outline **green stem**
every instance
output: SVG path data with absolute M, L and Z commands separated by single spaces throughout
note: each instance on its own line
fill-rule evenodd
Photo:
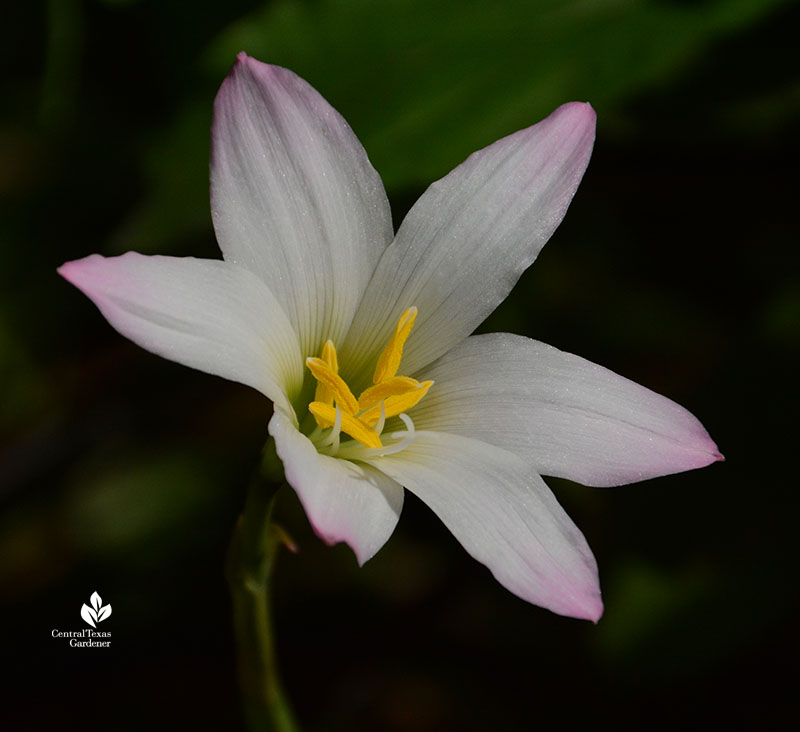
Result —
M 269 582 L 275 558 L 282 543 L 291 545 L 284 532 L 270 520 L 276 497 L 283 483 L 283 471 L 274 449 L 274 442 L 270 439 L 265 449 L 260 473 L 253 478 L 249 487 L 244 510 L 237 523 L 228 552 L 226 572 L 232 599 L 234 628 L 237 650 L 237 663 L 247 729 L 251 732 L 295 732 L 299 730 L 284 692 L 278 671 L 269 599 Z

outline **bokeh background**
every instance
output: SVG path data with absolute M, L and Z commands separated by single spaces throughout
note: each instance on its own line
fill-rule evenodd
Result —
M 271 405 L 254 391 L 157 359 L 116 335 L 85 297 L 55 275 L 58 264 L 94 252 L 218 256 L 207 207 L 208 132 L 213 97 L 238 50 L 291 68 L 311 82 L 350 121 L 385 180 L 397 222 L 425 187 L 476 149 L 543 117 L 565 100 L 591 100 L 599 117 L 595 157 L 562 227 L 484 328 L 526 334 L 601 363 L 680 402 L 700 417 L 728 459 L 701 471 L 605 490 L 549 481 L 597 553 L 607 610 L 599 625 L 560 618 L 522 602 L 498 586 L 421 503 L 409 495 L 399 527 L 387 546 L 360 571 L 349 549 L 325 547 L 314 537 L 294 496 L 285 494 L 279 512 L 302 552 L 281 557 L 276 576 L 276 612 L 286 684 L 306 730 L 362 731 L 671 729 L 685 723 L 728 729 L 789 729 L 798 721 L 792 696 L 797 684 L 797 394 L 800 299 L 796 220 L 800 81 L 795 45 L 800 7 L 781 0 L 380 0 L 194 0 L 53 0 L 4 4 L 0 28 L 3 87 L 0 132 L 1 247 L 0 252 L 0 647 L 7 677 L 0 692 L 2 730 L 235 730 L 241 727 L 222 557 L 265 433 Z M 111 650 L 71 649 L 49 631 L 80 629 L 79 609 L 95 589 L 113 608 Z

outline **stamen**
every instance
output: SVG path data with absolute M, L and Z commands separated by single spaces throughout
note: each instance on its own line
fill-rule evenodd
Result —
M 341 416 L 341 430 L 366 446 L 377 448 L 382 447 L 382 443 L 379 435 L 363 422 L 350 415 L 345 413 L 340 409 L 335 410 L 331 406 L 315 402 L 309 403 L 309 411 L 313 414 L 334 423 L 337 418 Z
M 393 334 L 379 358 L 373 377 L 373 383 L 378 384 L 396 375 L 402 358 L 403 348 L 414 324 L 418 312 L 416 307 L 409 307 L 401 316 Z
M 413 378 L 401 376 L 394 376 L 380 383 L 370 387 L 363 391 L 358 400 L 358 405 L 360 410 L 366 410 L 378 404 L 388 397 L 400 395 L 416 389 L 420 386 L 420 382 Z
M 396 453 L 404 449 L 414 440 L 416 435 L 413 423 L 405 412 L 417 404 L 433 385 L 433 381 L 420 382 L 413 378 L 396 375 L 402 359 L 404 346 L 413 327 L 417 314 L 417 307 L 410 307 L 403 312 L 389 341 L 380 356 L 373 377 L 374 385 L 365 389 L 357 400 L 346 383 L 339 375 L 338 359 L 332 339 L 325 343 L 319 358 L 309 357 L 305 361 L 317 382 L 314 399 L 308 407 L 317 424 L 309 438 L 321 453 L 351 459 L 363 459 Z M 387 446 L 380 439 L 387 419 L 398 415 L 407 428 L 405 432 L 393 432 L 389 438 L 397 441 Z M 345 433 L 353 439 L 341 443 L 341 432 Z
M 386 411 L 385 406 L 382 402 L 381 409 L 379 419 L 377 424 L 373 428 L 376 433 L 380 436 L 382 432 L 385 425 L 386 415 Z
M 353 415 L 357 413 L 358 409 L 358 402 L 345 382 L 338 374 L 334 372 L 329 364 L 319 358 L 310 357 L 305 360 L 307 365 L 316 379 L 330 389 L 333 394 L 333 399 L 342 409 L 347 415 Z M 326 402 L 319 402 L 325 404 L 329 404 Z
M 392 445 L 386 450 L 380 453 L 386 455 L 397 453 L 405 449 L 413 442 L 416 437 L 416 432 L 413 422 L 405 413 L 398 415 L 407 428 L 405 432 L 394 432 L 389 436 L 393 439 L 403 438 L 401 442 Z
M 379 448 L 368 448 L 361 445 L 357 445 L 352 442 L 346 443 L 339 450 L 338 457 L 345 459 L 359 460 L 368 459 L 394 454 L 406 449 L 412 443 L 416 437 L 416 432 L 412 421 L 405 413 L 398 416 L 404 423 L 407 429 L 405 432 L 394 432 L 390 434 L 390 439 L 397 439 L 401 441 L 391 444 L 385 445 Z
M 333 374 L 338 375 L 338 361 L 334 343 L 329 339 L 324 345 L 320 356 L 320 360 L 327 364 Z M 314 401 L 321 402 L 327 404 L 333 404 L 334 398 L 334 391 L 323 381 L 318 381 L 316 388 Z
M 434 382 L 430 380 L 422 383 L 418 382 L 415 388 L 404 393 L 388 397 L 380 404 L 385 405 L 386 417 L 392 417 L 406 411 L 416 405 L 427 393 Z M 379 409 L 377 405 L 358 415 L 360 419 L 370 425 L 375 423 L 379 417 Z
M 343 415 L 341 409 L 337 407 L 336 410 L 336 414 L 332 429 L 327 437 L 318 444 L 318 449 L 322 449 L 332 455 L 334 455 L 338 452 L 340 445 L 340 435 Z

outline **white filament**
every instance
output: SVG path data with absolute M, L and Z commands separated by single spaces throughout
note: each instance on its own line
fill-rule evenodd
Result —
M 369 448 L 364 446 L 355 439 L 342 444 L 336 456 L 343 459 L 362 460 L 394 454 L 405 449 L 414 441 L 416 434 L 414 424 L 408 415 L 404 413 L 398 415 L 408 429 L 402 431 L 390 433 L 389 438 L 398 442 L 375 448 Z
M 381 401 L 381 407 L 380 416 L 378 421 L 373 430 L 380 436 L 382 433 L 385 423 L 386 416 L 385 403 Z

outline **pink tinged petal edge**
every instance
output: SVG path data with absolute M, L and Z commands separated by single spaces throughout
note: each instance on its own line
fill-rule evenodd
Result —
M 251 386 L 279 404 L 285 404 L 287 397 L 300 390 L 303 378 L 303 364 L 296 335 L 273 295 L 257 277 L 246 270 L 222 261 L 160 256 L 146 256 L 131 252 L 111 259 L 96 255 L 63 264 L 57 271 L 90 298 L 117 331 L 142 347 L 163 357 L 202 371 Z
M 283 463 L 287 481 L 297 493 L 313 528 L 319 537 L 329 544 L 345 542 L 352 548 L 360 566 L 370 559 L 386 542 L 394 530 L 402 509 L 404 494 L 403 489 L 399 484 L 370 465 L 358 464 L 319 454 L 312 443 L 296 429 L 292 421 L 282 410 L 277 408 L 269 425 L 269 431 L 275 440 L 278 454 Z
M 471 556 L 488 567 L 496 579 L 510 591 L 525 600 L 562 615 L 597 621 L 603 612 L 596 561 L 582 534 L 559 504 L 540 476 L 514 454 L 477 440 L 449 434 L 424 432 L 403 452 L 368 461 L 413 492 L 434 511 Z
M 392 245 L 385 252 L 368 287 L 343 350 L 354 363 L 353 372 L 365 370 L 382 347 L 402 310 L 413 305 L 419 310 L 414 332 L 407 344 L 400 372 L 411 373 L 426 365 L 468 336 L 507 295 L 525 269 L 531 264 L 563 218 L 587 166 L 594 142 L 596 115 L 589 104 L 571 103 L 561 106 L 542 122 L 502 139 L 477 152 L 443 178 L 429 187 L 405 218 Z
M 426 379 L 434 379 L 436 386 L 413 411 L 416 428 L 449 432 L 478 438 L 517 453 L 541 474 L 565 478 L 592 486 L 613 486 L 702 467 L 724 458 L 700 422 L 682 406 L 601 366 L 548 345 L 516 335 L 497 333 L 470 337 L 423 372 Z
M 267 65 L 240 53 L 216 98 L 212 128 L 211 201 L 214 226 L 224 258 L 251 270 L 264 280 L 282 304 L 297 331 L 305 354 L 316 353 L 328 337 L 339 344 L 343 339 L 362 294 L 382 252 L 394 237 L 390 209 L 383 185 L 355 134 L 337 111 L 305 81 L 285 68 Z

